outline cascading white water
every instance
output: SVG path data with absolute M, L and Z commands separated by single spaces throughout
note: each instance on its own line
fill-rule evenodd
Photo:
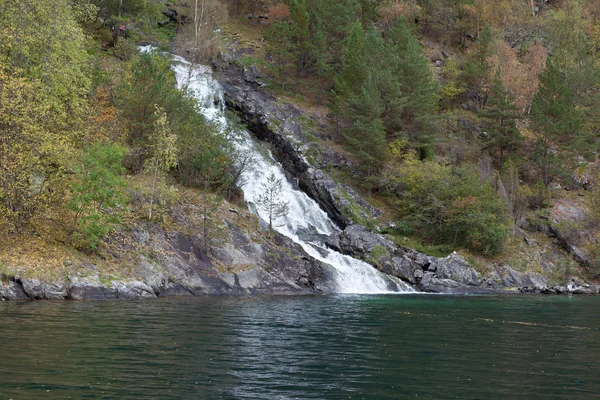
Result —
M 287 179 L 280 165 L 273 158 L 269 152 L 262 151 L 250 137 L 248 131 L 238 132 L 240 149 L 249 150 L 254 154 L 253 168 L 245 173 L 244 197 L 250 208 L 266 221 L 267 217 L 263 211 L 254 207 L 254 202 L 261 192 L 261 186 L 267 182 L 267 178 L 272 172 L 283 184 L 283 200 L 289 203 L 289 214 L 277 220 L 276 230 L 301 245 L 306 252 L 315 258 L 334 267 L 337 272 L 337 284 L 339 293 L 382 293 L 415 292 L 412 288 L 399 280 L 388 276 L 378 271 L 367 263 L 339 253 L 325 247 L 323 238 L 337 231 L 337 229 L 328 216 L 317 203 L 301 191 L 294 188 Z M 188 90 L 199 100 L 201 111 L 206 117 L 224 127 L 227 123 L 223 110 L 223 95 L 221 87 L 212 77 L 211 68 L 200 65 L 192 65 L 181 57 L 174 56 L 174 69 L 179 87 Z

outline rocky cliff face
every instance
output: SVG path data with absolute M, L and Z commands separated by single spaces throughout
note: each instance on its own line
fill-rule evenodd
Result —
M 258 138 L 271 144 L 274 155 L 292 177 L 297 180 L 300 188 L 318 203 L 338 226 L 345 227 L 353 222 L 347 217 L 354 212 L 353 205 L 357 203 L 364 218 L 371 218 L 378 215 L 378 211 L 360 197 L 352 188 L 334 181 L 325 173 L 309 164 L 303 153 L 307 148 L 306 144 L 308 141 L 299 118 L 304 113 L 290 104 L 278 104 L 277 100 L 260 89 L 255 73 L 250 69 L 240 69 L 234 66 L 229 66 L 220 71 L 218 78 L 225 88 L 225 101 L 228 108 L 237 112 L 253 134 Z
M 207 252 L 203 250 L 201 238 L 197 235 L 186 235 L 180 232 L 167 232 L 150 222 L 132 227 L 130 231 L 117 232 L 111 238 L 110 252 L 122 263 L 131 265 L 130 271 L 124 276 L 104 276 L 95 265 L 83 263 L 73 267 L 71 273 L 62 280 L 31 279 L 15 276 L 4 276 L 0 285 L 0 300 L 46 300 L 61 299 L 84 300 L 145 299 L 167 296 L 184 295 L 308 294 L 323 294 L 335 291 L 333 268 L 316 260 L 305 253 L 302 248 L 284 236 L 274 233 L 269 240 L 254 241 L 248 234 L 232 223 L 226 224 L 225 238 Z

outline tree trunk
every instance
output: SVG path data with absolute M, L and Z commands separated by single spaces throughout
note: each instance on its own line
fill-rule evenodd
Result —
M 150 203 L 149 216 L 149 220 L 152 220 L 152 214 L 155 191 L 158 173 L 158 158 L 156 157 L 155 161 L 154 170 L 154 174 L 152 186 Z

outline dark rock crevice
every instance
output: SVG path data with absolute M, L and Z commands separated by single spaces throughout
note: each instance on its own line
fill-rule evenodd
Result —
M 270 144 L 274 156 L 282 165 L 285 171 L 298 182 L 298 187 L 319 204 L 332 220 L 342 229 L 353 223 L 348 216 L 353 212 L 352 208 L 359 208 L 367 219 L 380 214 L 377 210 L 364 200 L 350 187 L 337 183 L 322 171 L 310 165 L 300 150 L 308 141 L 304 133 L 299 117 L 303 115 L 302 111 L 289 104 L 279 104 L 277 100 L 260 89 L 260 85 L 255 77 L 249 78 L 242 69 L 232 66 L 220 69 L 218 77 L 225 90 L 224 96 L 226 106 L 238 114 L 247 127 L 257 138 Z

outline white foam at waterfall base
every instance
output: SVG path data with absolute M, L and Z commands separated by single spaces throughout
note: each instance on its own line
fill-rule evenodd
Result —
M 283 184 L 283 200 L 289 203 L 289 213 L 275 222 L 275 230 L 296 242 L 309 254 L 315 258 L 334 267 L 337 272 L 336 282 L 339 293 L 382 293 L 415 292 L 411 287 L 398 280 L 380 272 L 367 263 L 326 248 L 321 239 L 337 231 L 335 226 L 318 204 L 303 192 L 293 187 L 286 177 L 281 166 L 275 161 L 269 152 L 261 149 L 251 138 L 247 131 L 240 131 L 238 145 L 241 149 L 253 151 L 254 159 L 253 168 L 244 174 L 246 183 L 242 188 L 246 200 L 250 208 L 264 220 L 269 219 L 265 212 L 254 207 L 254 201 L 261 193 L 261 186 L 267 182 L 267 178 L 272 172 Z M 192 93 L 199 101 L 203 115 L 225 128 L 227 123 L 223 111 L 223 97 L 221 87 L 212 77 L 212 71 L 208 66 L 192 65 L 181 57 L 174 56 L 174 69 L 179 87 Z

